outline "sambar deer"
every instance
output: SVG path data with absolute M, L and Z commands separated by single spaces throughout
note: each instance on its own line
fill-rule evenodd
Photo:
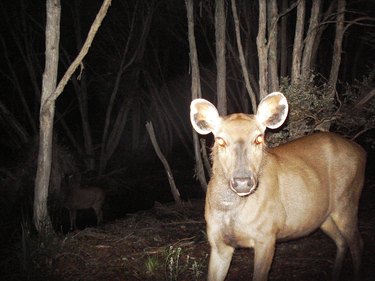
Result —
M 215 141 L 212 151 L 213 164 L 211 177 L 206 195 L 205 214 L 208 238 L 211 248 L 208 273 L 208 281 L 221 281 L 226 277 L 235 247 L 254 247 L 253 281 L 267 280 L 274 254 L 276 241 L 294 239 L 308 234 L 319 228 L 335 241 L 337 249 L 332 278 L 337 281 L 344 259 L 347 246 L 349 247 L 354 265 L 354 276 L 358 280 L 363 244 L 357 225 L 357 216 L 359 200 L 364 180 L 366 153 L 358 144 L 332 133 L 318 133 L 298 139 L 274 148 L 266 148 L 264 134 L 267 127 L 273 129 L 282 125 L 288 113 L 288 102 L 282 93 L 274 92 L 265 97 L 261 102 L 255 115 L 239 113 L 221 117 L 214 105 L 203 99 L 192 100 L 190 116 L 194 129 L 201 134 L 213 133 Z
M 63 206 L 69 211 L 70 221 L 70 226 L 71 230 L 76 229 L 76 222 L 77 210 L 83 210 L 92 208 L 96 215 L 97 225 L 101 224 L 103 220 L 103 213 L 102 209 L 105 198 L 105 193 L 103 189 L 99 187 L 87 186 L 89 187 L 81 187 L 80 177 L 78 181 L 76 175 L 66 175 L 62 183 L 63 202 Z

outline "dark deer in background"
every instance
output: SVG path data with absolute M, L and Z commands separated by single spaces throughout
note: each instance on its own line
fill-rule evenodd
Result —
M 215 141 L 212 152 L 213 172 L 206 195 L 205 217 L 207 224 L 207 233 L 211 249 L 208 274 L 208 281 L 223 281 L 227 274 L 235 247 L 254 247 L 254 264 L 253 281 L 267 280 L 274 254 L 276 240 L 294 239 L 308 234 L 319 228 L 335 241 L 337 252 L 333 272 L 333 280 L 337 280 L 344 260 L 347 246 L 349 247 L 354 265 L 354 277 L 359 279 L 360 262 L 363 243 L 357 225 L 358 204 L 364 180 L 366 153 L 358 144 L 332 133 L 319 133 L 304 137 L 268 150 L 264 142 L 264 135 L 266 128 L 278 128 L 285 121 L 288 111 L 288 104 L 282 93 L 272 93 L 264 98 L 259 105 L 257 115 L 237 114 L 220 117 L 214 105 L 203 99 L 194 100 L 191 105 L 191 121 L 194 128 L 200 134 L 214 133 Z
M 99 187 L 82 187 L 80 177 L 79 175 L 65 175 L 62 185 L 63 202 L 63 206 L 68 209 L 70 218 L 70 225 L 71 229 L 76 229 L 76 218 L 77 210 L 81 210 L 88 209 L 92 208 L 96 215 L 97 221 L 97 225 L 101 224 L 103 220 L 103 213 L 102 208 L 105 198 L 105 193 L 103 189 Z

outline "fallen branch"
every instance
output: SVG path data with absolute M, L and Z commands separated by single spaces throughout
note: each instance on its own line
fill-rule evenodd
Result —
M 181 205 L 181 201 L 180 194 L 175 184 L 172 172 L 168 163 L 166 159 L 162 153 L 156 139 L 155 134 L 153 127 L 152 122 L 147 122 L 146 124 L 146 128 L 150 137 L 152 144 L 157 155 L 163 164 L 167 174 L 169 183 L 171 188 L 171 191 L 175 201 L 178 205 Z

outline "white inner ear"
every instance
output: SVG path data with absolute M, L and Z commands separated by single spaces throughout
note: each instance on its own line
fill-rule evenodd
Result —
M 218 127 L 220 122 L 220 118 L 217 110 L 215 106 L 211 103 L 204 99 L 196 99 L 192 101 L 190 108 L 190 116 L 191 122 L 194 128 L 198 133 L 203 134 L 207 134 L 215 131 Z
M 288 105 L 287 101 L 285 97 L 282 93 L 278 92 L 273 92 L 262 99 L 259 105 L 256 117 L 259 122 L 264 128 L 269 127 L 267 128 L 275 129 L 281 126 L 284 122 L 287 116 L 288 112 Z

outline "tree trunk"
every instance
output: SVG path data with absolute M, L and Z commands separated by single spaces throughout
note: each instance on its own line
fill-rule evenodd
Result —
M 8 52 L 8 48 L 3 39 L 3 37 L 1 37 L 2 49 L 2 55 L 8 67 L 9 75 L 9 79 L 12 83 L 17 93 L 21 103 L 22 107 L 22 111 L 24 111 L 27 118 L 27 120 L 32 130 L 32 132 L 33 136 L 37 132 L 36 125 L 33 114 L 31 112 L 30 107 L 31 107 L 26 100 L 23 87 L 21 82 L 16 72 L 17 68 L 10 59 L 11 57 Z M 12 30 L 11 32 L 17 32 L 16 30 Z M 26 60 L 25 63 L 27 63 Z
M 11 136 L 9 140 L 15 148 L 21 148 L 24 144 L 28 142 L 30 136 L 26 130 L 21 124 L 15 117 L 12 112 L 10 112 L 4 104 L 0 101 L 0 119 L 4 126 L 5 124 L 6 126 L 7 134 Z
M 87 95 L 88 95 L 86 78 L 83 76 L 80 82 L 76 81 L 77 86 L 79 83 L 78 91 L 76 91 L 80 111 L 82 126 L 82 132 L 84 143 L 84 152 L 85 154 L 83 159 L 86 165 L 86 168 L 90 170 L 94 170 L 95 168 L 94 148 L 93 145 L 91 129 L 89 121 L 88 106 Z
M 37 174 L 35 179 L 34 202 L 34 223 L 37 230 L 40 235 L 46 234 L 52 231 L 52 226 L 51 221 L 48 215 L 47 203 L 49 182 L 51 170 L 52 148 L 53 125 L 55 102 L 74 72 L 80 64 L 87 53 L 91 45 L 97 31 L 108 10 L 111 0 L 105 0 L 92 25 L 86 40 L 79 54 L 69 67 L 56 87 L 59 52 L 60 22 L 61 7 L 59 0 L 47 0 L 46 5 L 46 12 L 47 16 L 46 27 L 46 52 L 45 67 L 42 84 L 42 92 L 40 112 L 40 122 L 39 145 Z
M 260 100 L 265 97 L 268 93 L 268 55 L 266 34 L 267 18 L 267 10 L 266 1 L 262 0 L 259 0 L 259 23 L 257 39 L 256 40 L 258 53 L 259 81 L 259 94 Z
M 344 23 L 345 9 L 346 1 L 344 0 L 338 0 L 337 13 L 336 30 L 334 43 L 333 52 L 332 63 L 329 78 L 329 83 L 332 88 L 332 96 L 334 96 L 334 94 L 338 77 L 341 61 L 342 45 L 344 33 Z
M 336 87 L 341 61 L 342 46 L 344 31 L 345 29 L 344 22 L 346 0 L 338 0 L 337 6 L 336 29 L 335 37 L 334 42 L 331 67 L 329 79 L 330 92 L 330 96 L 333 102 L 336 91 Z M 321 127 L 320 125 L 320 130 L 325 131 L 330 131 L 331 122 L 325 122 Z
M 49 97 L 51 96 L 56 87 L 58 65 L 59 51 L 60 27 L 61 6 L 59 0 L 46 0 L 46 29 L 45 34 L 46 38 L 45 65 L 45 69 L 43 74 L 41 103 L 40 112 L 40 127 L 39 140 L 38 167 L 35 181 L 34 202 L 34 214 L 33 218 L 35 226 L 39 234 L 44 235 L 52 231 L 52 224 L 48 214 L 47 204 L 49 181 L 51 169 L 52 148 L 53 124 L 55 102 L 47 102 Z
M 217 79 L 217 96 L 218 100 L 217 104 L 217 108 L 220 115 L 227 115 L 226 79 L 226 72 L 225 49 L 226 21 L 224 4 L 224 0 L 215 0 L 215 29 L 216 51 Z
M 277 47 L 278 23 L 277 25 L 278 18 L 278 14 L 277 1 L 273 0 L 269 1 L 269 5 L 267 6 L 268 10 L 268 29 L 269 37 L 268 60 L 269 82 L 269 87 L 268 91 L 271 92 L 278 91 L 279 89 L 278 67 L 278 63 L 277 54 L 278 56 Z
M 75 81 L 75 85 L 76 93 L 79 104 L 82 126 L 82 131 L 84 143 L 84 150 L 85 154 L 84 161 L 88 170 L 94 170 L 95 168 L 94 147 L 93 146 L 91 127 L 90 127 L 88 111 L 88 102 L 87 98 L 88 94 L 87 83 L 86 77 L 80 73 Z M 83 44 L 82 35 L 82 31 L 81 24 L 79 18 L 79 11 L 80 9 L 79 4 L 76 0 L 74 4 L 75 22 L 75 34 L 77 47 L 77 51 L 81 49 Z M 84 72 L 84 66 L 82 65 L 80 66 L 82 67 L 81 72 Z
M 188 34 L 190 53 L 190 60 L 192 71 L 192 99 L 201 98 L 201 91 L 199 70 L 198 59 L 194 31 L 193 1 L 194 0 L 186 0 L 185 2 L 187 10 L 188 30 Z M 193 129 L 193 135 L 194 151 L 196 162 L 196 174 L 203 190 L 205 193 L 207 190 L 207 183 L 206 181 L 204 167 L 200 151 L 200 145 L 198 135 Z
M 133 103 L 133 99 L 124 98 L 124 100 L 117 115 L 113 125 L 113 128 L 108 136 L 104 149 L 107 156 L 110 156 L 114 154 L 115 150 L 120 142 L 121 138 L 121 136 L 125 127 L 125 125 L 128 119 L 128 115 L 131 109 Z M 139 122 L 137 125 L 139 126 Z M 108 158 L 105 159 L 108 160 Z
M 291 81 L 292 83 L 296 83 L 300 79 L 301 71 L 301 64 L 303 44 L 304 27 L 305 13 L 305 0 L 300 0 L 298 5 L 297 8 L 297 12 L 296 27 L 294 40 L 293 51 L 292 64 L 291 77 Z
M 280 42 L 280 76 L 285 78 L 288 74 L 288 43 L 287 36 L 288 28 L 287 15 L 284 15 L 281 19 L 281 23 Z M 288 8 L 288 0 L 282 0 L 282 12 L 284 13 Z
M 186 0 L 187 13 L 188 25 L 188 34 L 190 54 L 190 59 L 192 75 L 192 99 L 200 98 L 202 97 L 201 90 L 200 75 L 198 57 L 196 46 L 195 36 L 194 29 L 193 1 L 191 0 Z
M 314 48 L 314 44 L 317 44 L 316 40 L 318 31 L 319 22 L 321 14 L 321 0 L 313 1 L 308 31 L 305 40 L 305 44 L 303 52 L 302 67 L 302 77 L 307 78 L 310 74 L 313 68 L 312 61 L 313 52 Z
M 137 8 L 135 8 L 132 16 L 129 33 L 130 34 L 122 50 L 120 65 L 118 69 L 110 98 L 107 107 L 104 127 L 101 141 L 102 147 L 100 157 L 99 170 L 99 174 L 103 174 L 106 168 L 108 161 L 112 155 L 108 152 L 114 151 L 116 147 L 111 147 L 109 140 L 110 130 L 122 130 L 125 128 L 119 128 L 111 127 L 111 124 L 113 112 L 118 95 L 123 75 L 128 68 L 140 58 L 143 58 L 147 36 L 149 32 L 152 21 L 153 12 L 149 10 L 145 18 L 142 19 L 143 28 L 139 34 L 136 35 L 139 40 L 134 51 L 131 47 L 131 41 L 135 32 L 135 28 L 138 23 L 137 18 Z
M 112 115 L 112 111 L 115 105 L 117 95 L 118 95 L 120 84 L 124 70 L 125 59 L 126 57 L 126 53 L 124 50 L 121 60 L 119 69 L 116 75 L 115 81 L 113 84 L 113 88 L 107 105 L 104 126 L 102 135 L 101 146 L 101 150 L 99 162 L 99 175 L 103 174 L 107 165 L 107 162 L 110 156 L 107 152 L 109 149 L 108 139 L 110 132 L 111 119 Z
M 256 96 L 253 89 L 252 89 L 249 77 L 249 73 L 246 64 L 244 52 L 242 46 L 241 36 L 239 22 L 237 10 L 235 0 L 231 0 L 232 6 L 232 10 L 235 26 L 236 37 L 237 45 L 239 56 L 241 67 L 245 83 L 246 88 L 250 98 L 252 106 L 252 109 L 255 114 L 257 107 L 257 105 Z
M 336 1 L 331 1 L 328 7 L 324 12 L 319 29 L 318 27 L 317 32 L 313 46 L 312 52 L 310 65 L 315 65 L 318 56 L 319 44 L 321 40 L 323 33 L 327 28 L 329 25 L 323 23 L 329 22 L 335 7 L 336 7 Z

